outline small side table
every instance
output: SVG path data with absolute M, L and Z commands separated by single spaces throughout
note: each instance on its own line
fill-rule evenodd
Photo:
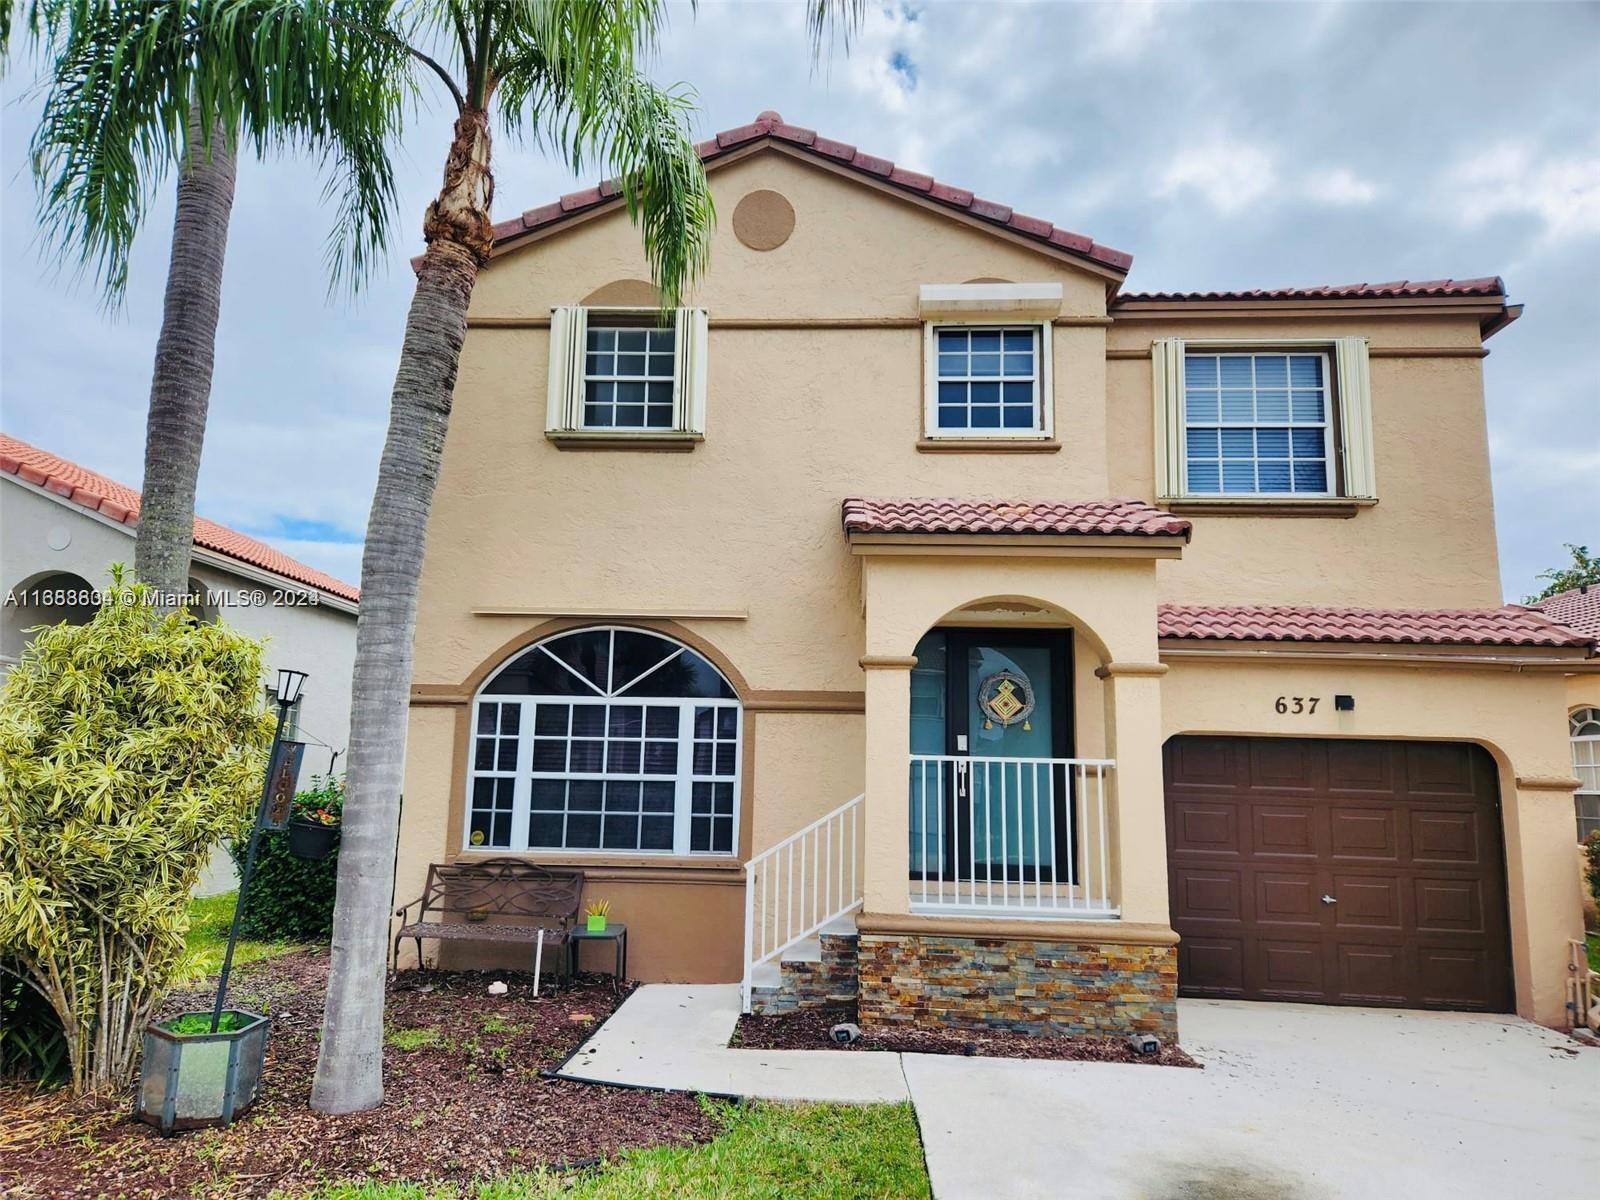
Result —
M 616 948 L 616 964 L 614 972 L 614 989 L 620 992 L 620 984 L 626 977 L 627 953 L 627 926 L 623 923 L 608 923 L 604 931 L 591 931 L 581 925 L 573 929 L 568 935 L 567 947 L 569 971 L 569 978 L 574 978 L 577 971 L 579 948 L 580 942 L 592 940 L 596 941 L 613 940 Z

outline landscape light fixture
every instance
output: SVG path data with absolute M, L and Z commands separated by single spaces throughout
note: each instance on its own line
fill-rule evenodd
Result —
M 308 677 L 307 673 L 289 668 L 280 668 L 278 672 L 277 699 L 278 704 L 283 707 L 292 706 L 299 698 L 304 681 Z

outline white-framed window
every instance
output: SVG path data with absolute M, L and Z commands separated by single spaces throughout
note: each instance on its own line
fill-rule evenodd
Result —
M 672 429 L 674 420 L 675 334 L 672 328 L 594 324 L 591 320 L 586 330 L 583 429 Z
M 656 310 L 562 306 L 552 309 L 546 424 L 547 434 L 554 437 L 628 438 L 703 435 L 705 412 L 705 366 L 708 340 L 705 310 L 679 307 L 665 317 Z
M 1185 354 L 1183 411 L 1186 494 L 1202 496 L 1327 496 L 1332 494 L 1333 424 L 1329 355 L 1323 352 L 1281 353 L 1190 350 Z
M 1577 709 L 1570 717 L 1570 730 L 1573 771 L 1580 785 L 1575 797 L 1579 842 L 1600 830 L 1600 708 Z
M 710 662 L 687 646 L 647 630 L 600 626 L 559 634 L 520 653 L 487 679 L 474 701 L 464 836 L 467 850 L 546 850 L 615 853 L 731 855 L 737 851 L 742 709 L 732 686 Z
M 1038 438 L 1052 435 L 1050 325 L 1042 323 L 975 324 L 929 321 L 925 325 L 925 431 L 928 438 Z
M 1283 339 L 1242 344 L 1210 339 L 1159 338 L 1151 344 L 1156 428 L 1156 477 L 1158 500 L 1210 500 L 1248 504 L 1252 501 L 1376 501 L 1368 351 L 1365 337 L 1341 337 L 1329 339 Z

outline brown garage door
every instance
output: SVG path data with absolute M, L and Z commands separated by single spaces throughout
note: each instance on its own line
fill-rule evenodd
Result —
M 1172 919 L 1179 934 L 1179 994 L 1194 996 L 1489 1011 L 1511 1008 L 1509 940 L 1496 776 L 1488 753 L 1466 744 L 1211 737 L 1171 738 L 1164 752 Z

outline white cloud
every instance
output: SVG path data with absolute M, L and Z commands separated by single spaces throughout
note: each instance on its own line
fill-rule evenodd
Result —
M 1157 28 L 1158 9 L 1155 0 L 1121 0 L 1115 3 L 1099 3 L 1077 10 L 1085 19 L 1088 32 L 1078 40 L 1078 54 L 1081 61 L 1125 62 L 1137 58 L 1144 52 Z
M 1371 203 L 1379 193 L 1378 185 L 1357 175 L 1347 168 L 1340 167 L 1313 174 L 1307 179 L 1304 189 L 1305 198 L 1315 203 L 1337 206 L 1359 206 Z
M 1157 194 L 1164 197 L 1180 197 L 1189 192 L 1196 193 L 1220 214 L 1231 215 L 1248 208 L 1275 191 L 1277 174 L 1272 158 L 1260 147 L 1219 134 L 1202 143 L 1183 148 L 1166 167 L 1159 180 Z
M 1554 239 L 1600 234 L 1600 143 L 1570 155 L 1540 157 L 1528 143 L 1505 141 L 1463 159 L 1446 173 L 1441 183 L 1442 202 L 1466 228 L 1473 228 L 1499 216 L 1526 214 L 1541 219 L 1546 236 Z

